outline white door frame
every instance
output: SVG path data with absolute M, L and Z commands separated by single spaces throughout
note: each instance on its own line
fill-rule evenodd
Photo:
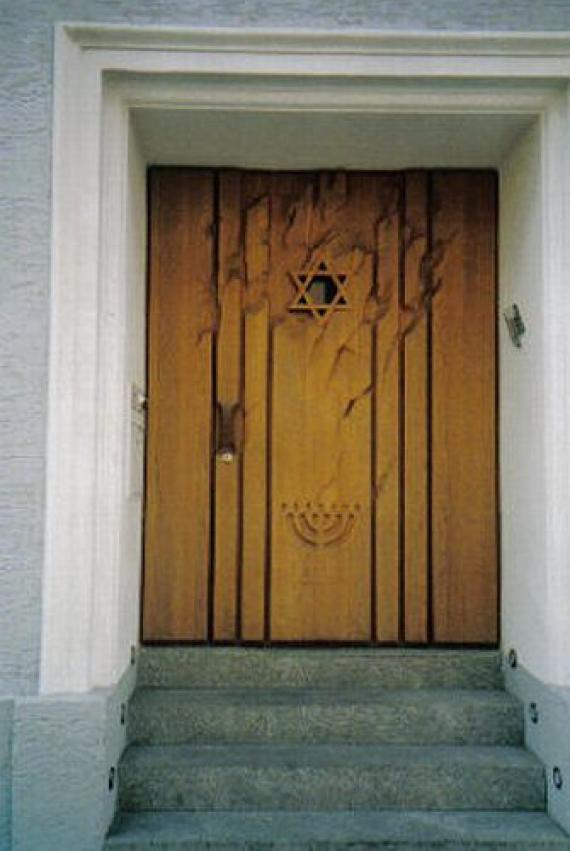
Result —
M 56 30 L 53 173 L 53 222 L 46 535 L 43 599 L 41 692 L 81 692 L 115 683 L 129 661 L 131 646 L 138 643 L 141 499 L 137 478 L 141 462 L 138 414 L 131 409 L 132 385 L 144 386 L 145 158 L 138 147 L 130 113 L 134 109 L 232 110 L 253 112 L 363 114 L 534 116 L 539 150 L 535 213 L 540 224 L 534 255 L 536 305 L 529 321 L 529 344 L 516 363 L 506 341 L 501 342 L 501 380 L 505 426 L 503 434 L 503 520 L 510 531 L 503 535 L 503 638 L 507 647 L 515 643 L 520 659 L 546 681 L 570 685 L 570 668 L 564 652 L 570 638 L 565 602 L 570 597 L 570 557 L 566 518 L 570 515 L 570 344 L 567 333 L 570 302 L 569 121 L 570 37 L 565 34 L 403 33 L 134 28 L 63 24 Z M 518 508 L 516 493 L 533 488 L 532 469 L 522 484 L 517 473 L 528 461 L 524 440 L 517 444 L 516 418 L 525 415 L 526 373 L 540 399 L 538 422 L 540 498 Z M 531 515 L 542 543 L 539 588 L 536 592 L 524 554 L 517 551 L 518 530 L 526 529 L 525 510 Z M 518 276 L 526 275 L 515 233 L 501 263 L 502 292 L 506 300 L 516 297 Z M 537 652 L 531 621 L 533 608 L 542 611 L 545 634 Z M 528 617 L 519 615 L 525 596 L 533 595 Z M 518 181 L 506 168 L 506 186 Z

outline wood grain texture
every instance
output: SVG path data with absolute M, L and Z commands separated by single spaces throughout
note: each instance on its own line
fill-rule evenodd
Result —
M 216 322 L 216 302 L 213 281 L 213 174 L 206 171 L 162 169 L 151 172 L 150 199 L 151 217 L 149 319 L 149 415 L 148 419 L 143 638 L 147 640 L 205 640 L 207 636 L 208 583 L 210 552 L 210 470 L 212 419 L 212 343 Z
M 497 553 L 495 363 L 495 179 L 491 173 L 272 173 L 156 168 L 151 177 L 151 253 L 149 311 L 149 415 L 143 633 L 144 640 L 333 642 L 494 643 L 497 636 Z M 214 454 L 221 410 L 233 411 L 235 460 L 227 465 Z M 315 276 L 325 306 L 317 312 L 303 289 Z M 343 296 L 327 316 L 326 300 Z
M 374 510 L 375 580 L 376 606 L 376 639 L 381 642 L 397 642 L 399 638 L 400 604 L 400 322 L 399 288 L 400 266 L 400 214 L 402 201 L 402 181 L 398 175 L 374 176 L 377 197 L 374 206 L 376 236 L 375 281 L 375 296 L 370 305 L 370 319 L 373 323 L 375 337 L 374 356 L 374 408 L 373 474 L 372 491 Z
M 221 172 L 218 178 L 219 204 L 219 219 L 217 227 L 218 245 L 218 296 L 219 324 L 217 340 L 216 375 L 216 410 L 218 417 L 218 440 L 220 436 L 220 411 L 222 406 L 229 412 L 234 428 L 236 456 L 233 462 L 227 464 L 219 454 L 215 459 L 215 528 L 213 632 L 214 640 L 229 641 L 237 638 L 239 565 L 241 558 L 241 456 L 238 431 L 242 399 L 242 323 L 243 265 L 241 231 L 241 174 L 237 172 Z
M 405 175 L 404 270 L 403 340 L 404 348 L 404 515 L 403 519 L 405 548 L 404 581 L 404 641 L 422 643 L 428 639 L 428 431 L 428 318 L 430 278 L 428 256 L 428 172 L 412 172 Z
M 497 519 L 495 491 L 496 471 L 495 387 L 496 330 L 495 233 L 496 181 L 492 173 L 434 173 L 433 182 L 433 250 L 439 261 L 434 271 L 438 291 L 433 300 L 432 365 L 433 400 L 432 449 L 433 598 L 434 640 L 441 642 L 495 642 L 497 637 Z
M 243 530 L 241 623 L 243 641 L 262 641 L 265 634 L 266 574 L 268 553 L 267 526 L 268 428 L 269 302 L 268 290 L 269 272 L 269 203 L 270 177 L 266 174 L 251 173 L 242 175 L 241 229 L 243 244 L 245 275 L 244 310 L 245 361 L 243 467 Z
M 316 173 L 309 181 L 305 175 L 272 176 L 271 280 L 271 317 L 273 363 L 271 437 L 272 488 L 271 639 L 293 641 L 353 641 L 370 639 L 371 549 L 371 355 L 372 339 L 371 326 L 364 318 L 373 280 L 374 236 L 374 182 L 361 175 L 338 173 Z M 349 309 L 332 313 L 323 323 L 309 313 L 293 313 L 289 310 L 298 291 L 296 275 L 312 275 L 323 262 L 330 271 L 346 276 Z M 351 528 L 329 544 L 315 543 L 310 530 L 330 524 Z

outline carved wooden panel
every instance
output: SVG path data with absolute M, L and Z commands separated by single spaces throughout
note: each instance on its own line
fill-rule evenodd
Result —
M 432 342 L 431 465 L 432 533 L 432 600 L 433 638 L 437 641 L 489 642 L 498 639 L 497 548 L 497 515 L 496 502 L 497 464 L 495 408 L 496 401 L 495 250 L 496 178 L 492 173 L 478 175 L 476 180 L 471 172 L 437 173 L 433 178 L 433 205 L 432 238 L 436 260 L 433 272 Z
M 214 174 L 206 171 L 196 172 L 185 169 L 152 170 L 150 189 L 152 213 L 150 237 L 150 283 L 148 333 L 149 355 L 148 383 L 149 401 L 147 447 L 143 631 L 147 640 L 207 640 L 209 636 L 209 575 L 211 526 L 212 370 L 217 309 L 213 281 Z
M 495 405 L 495 176 L 489 173 L 267 173 L 156 168 L 152 173 L 149 323 L 149 416 L 144 604 L 144 639 L 235 642 L 492 643 L 497 639 L 497 539 Z
M 270 284 L 272 338 L 271 449 L 271 575 L 270 632 L 275 640 L 301 641 L 368 640 L 371 627 L 371 491 L 372 325 L 364 319 L 372 284 L 376 179 L 366 180 L 359 174 L 322 174 L 276 175 L 272 177 L 272 214 Z M 354 524 L 351 535 L 329 546 L 314 546 L 292 531 L 290 519 L 280 508 L 282 504 L 360 504 L 359 522 Z M 323 275 L 323 268 L 335 274 L 342 273 L 350 283 L 350 310 L 325 312 L 316 323 L 312 314 L 293 313 L 288 309 L 295 286 L 289 269 L 306 269 L 308 285 L 316 272 Z
M 296 503 L 290 504 L 284 503 L 282 507 L 284 515 L 290 520 L 291 529 L 300 540 L 314 547 L 336 545 L 341 543 L 349 538 L 354 528 L 360 508 L 359 504 L 352 505 L 332 503 L 328 504 L 308 502 L 300 505 Z
M 430 510 L 429 487 L 429 450 L 430 348 L 431 282 L 429 258 L 431 254 L 429 203 L 430 175 L 426 172 L 416 172 L 405 175 L 404 254 L 402 313 L 403 430 L 404 456 L 403 482 L 403 539 L 405 543 L 403 596 L 404 636 L 410 642 L 427 642 L 429 635 L 429 568 L 430 562 L 429 545 Z
M 318 321 L 325 322 L 336 311 L 350 309 L 349 300 L 347 278 L 346 274 L 329 269 L 326 261 L 317 259 L 303 272 L 290 276 L 298 289 L 294 300 L 289 308 L 290 312 L 308 312 Z

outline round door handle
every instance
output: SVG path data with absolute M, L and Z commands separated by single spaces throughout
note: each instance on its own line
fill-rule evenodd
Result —
M 217 458 L 223 463 L 228 464 L 232 463 L 235 459 L 235 450 L 231 447 L 221 447 L 216 453 Z

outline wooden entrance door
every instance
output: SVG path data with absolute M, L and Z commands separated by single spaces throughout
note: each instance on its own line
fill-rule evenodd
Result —
M 331 173 L 264 173 L 155 168 L 150 178 L 149 408 L 147 456 L 143 638 L 148 641 L 231 642 L 496 643 L 497 620 L 495 175 L 488 172 Z

